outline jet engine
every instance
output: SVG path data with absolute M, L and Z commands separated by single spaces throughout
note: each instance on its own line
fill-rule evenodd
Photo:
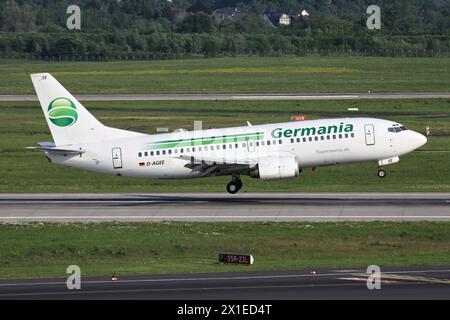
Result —
M 250 177 L 258 178 L 262 180 L 270 180 L 277 179 L 292 178 L 298 176 L 300 171 L 299 168 L 299 164 L 296 156 L 292 154 L 288 154 L 288 155 L 270 156 L 260 158 L 256 167 L 252 169 L 249 173 Z

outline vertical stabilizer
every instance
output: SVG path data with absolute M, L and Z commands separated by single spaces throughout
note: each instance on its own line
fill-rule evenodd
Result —
M 39 74 L 32 74 L 31 78 L 40 103 L 48 125 L 56 145 L 57 146 L 86 143 L 111 138 L 123 137 L 129 135 L 133 135 L 134 133 L 107 127 L 102 124 L 49 73 L 43 73 Z

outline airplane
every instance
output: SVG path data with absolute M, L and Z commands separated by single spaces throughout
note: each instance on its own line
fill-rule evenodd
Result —
M 27 148 L 42 151 L 50 162 L 66 166 L 125 177 L 156 179 L 185 179 L 218 176 L 230 176 L 231 180 L 225 187 L 230 194 L 236 194 L 242 187 L 241 174 L 264 180 L 284 179 L 297 177 L 303 169 L 325 166 L 369 162 L 378 162 L 378 177 L 383 178 L 387 175 L 384 166 L 398 162 L 399 157 L 419 148 L 427 142 L 427 137 L 394 121 L 372 118 L 342 118 L 296 121 L 268 124 L 215 129 L 187 131 L 157 134 L 146 134 L 108 127 L 102 124 L 49 73 L 31 74 L 32 81 L 54 142 L 40 142 L 38 147 Z

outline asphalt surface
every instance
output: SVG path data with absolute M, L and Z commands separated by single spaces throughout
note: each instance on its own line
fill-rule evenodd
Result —
M 450 98 L 450 92 L 426 92 L 422 93 L 297 93 L 275 94 L 268 93 L 246 94 L 153 94 L 86 94 L 74 95 L 78 100 L 83 101 L 152 101 L 171 100 L 175 101 L 180 100 L 206 101 L 225 100 L 341 100 L 364 99 L 421 99 L 444 98 Z M 38 101 L 37 96 L 33 94 L 31 95 L 0 95 L 0 101 Z
M 0 280 L 0 300 L 14 299 L 114 299 L 191 300 L 195 299 L 206 300 L 244 300 L 255 299 L 286 300 L 309 299 L 436 299 L 450 299 L 450 266 L 436 266 L 434 267 L 381 268 L 380 289 L 369 290 L 367 286 L 368 274 L 366 269 L 340 270 L 307 270 L 212 273 L 136 276 L 117 276 L 117 281 L 112 281 L 112 277 L 81 277 L 81 290 L 68 290 L 66 283 L 66 278 L 25 280 Z
M 167 220 L 190 221 L 372 221 L 376 220 L 397 221 L 425 220 L 430 221 L 450 221 L 450 193 L 242 193 L 231 195 L 223 193 L 137 194 L 0 194 L 0 222 L 33 221 L 158 221 Z

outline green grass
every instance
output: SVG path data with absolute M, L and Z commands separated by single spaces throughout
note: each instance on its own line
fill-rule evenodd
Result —
M 104 123 L 111 126 L 151 133 L 155 133 L 157 127 L 168 127 L 172 130 L 180 127 L 192 129 L 194 120 L 203 120 L 203 128 L 245 125 L 246 119 L 255 124 L 288 121 L 293 114 L 307 114 L 311 119 L 341 116 L 356 116 L 346 111 L 348 107 L 358 106 L 361 111 L 359 115 L 392 119 L 422 133 L 426 125 L 430 126 L 432 134 L 427 144 L 419 150 L 402 157 L 400 163 L 387 166 L 388 178 L 381 180 L 376 175 L 377 163 L 318 168 L 313 175 L 310 171 L 301 172 L 300 178 L 265 182 L 245 177 L 242 192 L 261 191 L 335 192 L 356 191 L 431 191 L 450 191 L 449 157 L 450 153 L 450 100 L 442 99 L 430 100 L 308 101 L 299 102 L 285 101 L 271 102 L 244 101 L 188 102 L 92 102 L 84 104 Z M 25 150 L 24 146 L 33 146 L 39 141 L 52 141 L 38 102 L 1 102 L 0 107 L 0 192 L 206 192 L 210 191 L 223 192 L 229 177 L 206 178 L 201 180 L 147 180 L 122 178 L 78 170 L 48 163 L 41 153 Z
M 373 264 L 383 266 L 448 264 L 450 260 L 450 223 L 414 222 L 376 222 L 302 223 L 298 222 L 286 223 L 248 222 L 204 223 L 163 222 L 159 223 L 76 223 L 55 224 L 45 223 L 21 224 L 0 224 L 0 278 L 66 276 L 65 271 L 68 265 L 79 264 L 83 275 L 140 274 L 191 272 L 264 270 L 277 269 L 363 267 Z M 221 265 L 217 263 L 219 252 L 250 253 L 255 257 L 255 264 L 251 266 L 241 266 Z
M 402 58 L 368 57 L 240 57 L 232 58 L 193 59 L 161 61 L 85 62 L 39 62 L 7 60 L 0 60 L 0 94 L 26 94 L 34 93 L 29 73 L 50 72 L 73 93 L 245 93 L 268 92 L 280 93 L 285 92 L 400 92 L 448 91 L 450 87 L 450 58 Z

